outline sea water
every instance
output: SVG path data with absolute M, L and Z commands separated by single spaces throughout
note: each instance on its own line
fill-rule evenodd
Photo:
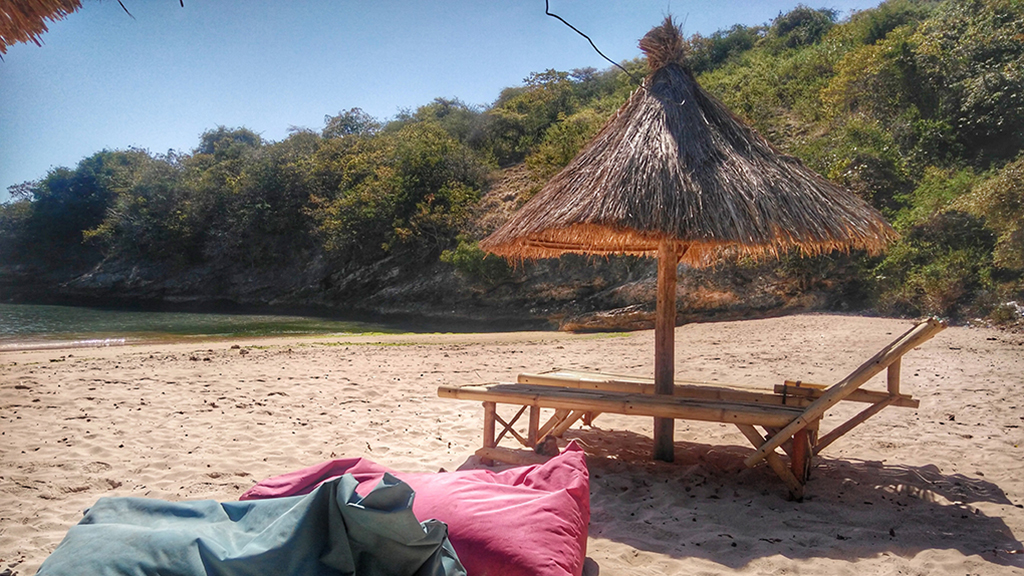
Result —
M 286 335 L 399 332 L 396 328 L 377 324 L 304 316 L 124 310 L 88 307 L 0 303 L 0 352 L 18 350 L 49 348 L 114 346 L 132 343 L 197 339 Z

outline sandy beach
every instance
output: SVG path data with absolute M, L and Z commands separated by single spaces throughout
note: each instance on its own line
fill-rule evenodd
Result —
M 402 472 L 425 472 L 479 466 L 472 454 L 481 443 L 482 411 L 477 403 L 437 399 L 436 386 L 514 379 L 518 372 L 567 368 L 652 376 L 653 331 L 613 334 L 573 334 L 544 332 L 284 338 L 0 353 L 0 572 L 31 576 L 90 505 L 102 496 L 233 500 L 259 480 L 332 458 L 365 457 Z M 586 574 L 736 574 L 753 575 L 1024 574 L 1024 335 L 983 328 L 951 327 L 903 358 L 904 389 L 922 402 L 919 409 L 889 408 L 834 444 L 816 460 L 804 502 L 790 502 L 783 483 L 764 465 L 749 470 L 742 464 L 751 447 L 732 425 L 677 421 L 675 463 L 650 462 L 652 423 L 647 419 L 602 415 L 589 427 L 578 424 L 565 435 L 585 447 L 590 472 L 592 513 Z M 679 378 L 767 387 L 791 378 L 831 385 L 913 324 L 908 320 L 832 315 L 796 315 L 781 318 L 683 325 L 676 331 L 676 370 Z M 826 427 L 863 406 L 839 406 L 825 420 Z M 866 386 L 885 389 L 878 379 Z

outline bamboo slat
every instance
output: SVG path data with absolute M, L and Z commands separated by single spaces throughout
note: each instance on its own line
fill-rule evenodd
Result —
M 655 387 L 653 379 L 649 378 L 614 375 L 602 375 L 597 373 L 566 371 L 557 371 L 541 374 L 525 373 L 518 375 L 517 382 L 525 384 L 641 394 L 654 394 Z M 784 398 L 769 389 L 748 388 L 677 380 L 673 389 L 673 396 L 700 399 L 772 405 L 784 405 Z
M 912 349 L 926 341 L 945 328 L 944 324 L 936 319 L 931 318 L 914 327 L 880 351 L 845 378 L 830 388 L 820 397 L 807 407 L 802 415 L 784 428 L 745 460 L 746 466 L 753 466 L 787 439 L 810 423 L 820 418 L 825 412 L 868 380 L 883 370 Z
M 511 433 L 515 439 L 525 446 L 533 446 L 512 427 L 527 408 L 527 405 L 523 405 L 514 417 L 507 422 L 498 415 L 495 410 L 494 419 L 503 426 L 503 430 L 498 435 L 495 444 L 499 443 L 506 433 Z
M 580 410 L 573 410 L 568 416 L 568 417 L 552 429 L 550 435 L 556 437 L 560 437 L 578 420 L 587 412 Z
M 795 407 L 740 404 L 716 401 L 708 401 L 668 396 L 641 395 L 513 384 L 493 384 L 456 387 L 444 386 L 438 388 L 438 396 L 445 398 L 485 401 L 523 405 L 537 405 L 548 408 L 603 412 L 629 415 L 648 416 L 783 427 L 801 414 L 801 409 Z
M 486 401 L 483 402 L 484 414 L 484 447 L 492 447 L 496 445 L 496 402 Z
M 566 409 L 557 409 L 552 416 L 538 431 L 538 441 L 543 439 L 546 436 L 572 412 Z
M 826 392 L 828 386 L 787 380 L 784 384 L 775 386 L 775 392 L 786 397 L 786 405 L 809 405 L 814 400 L 822 396 Z M 891 393 L 872 390 L 856 389 L 842 400 L 873 404 L 891 397 Z M 899 407 L 916 408 L 920 407 L 920 401 L 905 394 L 898 394 L 890 405 Z M 801 403 L 790 402 L 795 399 L 799 399 Z
M 775 385 L 773 389 L 694 381 L 676 380 L 673 395 L 681 397 L 772 405 L 809 406 L 829 386 L 786 379 L 784 384 Z M 544 373 L 522 373 L 518 375 L 517 382 L 525 384 L 644 394 L 654 394 L 654 379 L 644 377 L 565 370 L 558 370 Z M 858 389 L 843 400 L 873 404 L 890 396 L 886 392 Z M 913 408 L 919 408 L 919 401 L 906 394 L 900 394 L 893 406 Z
M 496 434 L 496 403 L 488 401 L 483 402 L 484 415 L 483 448 L 491 448 L 497 445 Z M 494 462 L 487 458 L 483 458 L 482 461 L 484 465 L 490 465 Z

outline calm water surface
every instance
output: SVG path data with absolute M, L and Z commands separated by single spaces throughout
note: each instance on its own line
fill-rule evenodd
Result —
M 111 346 L 136 342 L 178 340 L 218 337 L 241 337 L 315 334 L 400 332 L 395 327 L 312 317 L 294 316 L 151 311 L 131 311 L 81 307 L 0 303 L 0 351 L 39 348 L 75 346 Z

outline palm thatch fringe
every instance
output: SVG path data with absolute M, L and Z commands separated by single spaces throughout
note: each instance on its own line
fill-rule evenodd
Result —
M 62 19 L 71 13 L 81 8 L 81 0 L 6 0 L 0 3 L 0 54 L 5 54 L 8 47 L 20 42 L 33 42 L 37 45 L 41 45 L 40 35 L 48 30 L 46 20 L 53 22 Z
M 512 259 L 553 257 L 563 253 L 654 255 L 662 238 L 687 248 L 682 262 L 704 267 L 729 252 L 755 256 L 773 255 L 796 248 L 809 255 L 834 250 L 864 249 L 876 254 L 897 236 L 878 211 L 853 194 L 830 183 L 791 157 L 781 153 L 699 86 L 685 63 L 681 33 L 669 18 L 640 41 L 653 72 L 590 143 L 529 202 L 480 245 L 488 251 Z

